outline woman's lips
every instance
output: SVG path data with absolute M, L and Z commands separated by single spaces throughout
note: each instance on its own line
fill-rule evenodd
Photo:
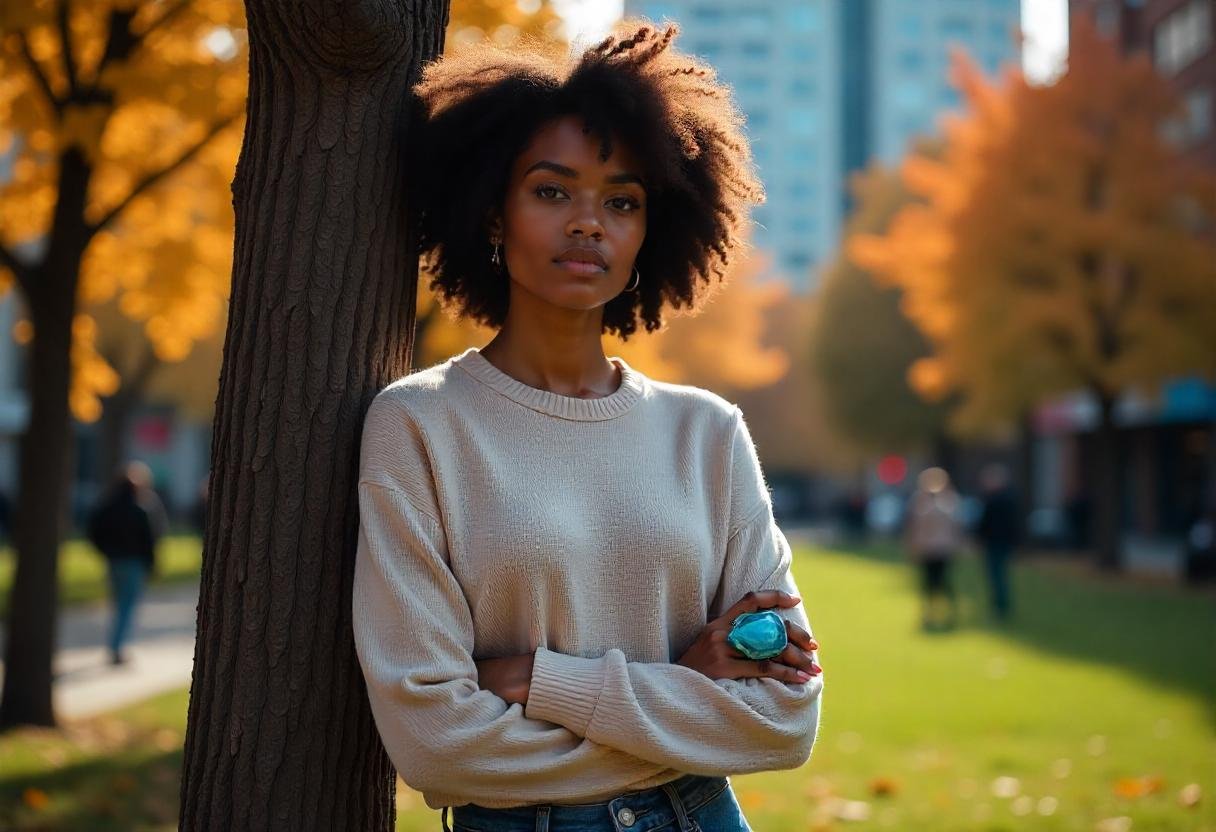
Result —
M 560 260 L 556 262 L 558 266 L 572 273 L 584 275 L 590 275 L 603 273 L 607 270 L 596 263 L 585 262 L 573 260 Z

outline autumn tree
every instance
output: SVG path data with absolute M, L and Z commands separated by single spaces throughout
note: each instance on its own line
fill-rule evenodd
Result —
M 112 299 L 143 330 L 157 356 L 168 359 L 183 354 L 217 327 L 227 286 L 232 212 L 226 193 L 244 111 L 245 68 L 241 5 L 237 0 L 72 2 L 65 0 L 34 0 L 0 5 L 0 147 L 13 155 L 12 179 L 0 185 L 0 287 L 17 286 L 25 315 L 14 335 L 28 344 L 29 420 L 21 439 L 14 534 L 17 564 L 11 595 L 0 725 L 52 724 L 51 666 L 55 635 L 57 553 L 71 465 L 69 418 L 96 419 L 101 397 L 117 390 L 118 375 L 97 352 L 98 328 L 86 309 Z
M 969 111 L 946 123 L 944 152 L 940 161 L 913 154 L 901 170 L 908 189 L 924 202 L 903 207 L 884 234 L 856 237 L 850 249 L 855 260 L 904 290 L 907 313 L 931 342 L 933 354 L 913 367 L 913 384 L 930 397 L 954 391 L 961 397 L 955 424 L 973 431 L 1018 418 L 1049 397 L 1083 389 L 1091 395 L 1099 413 L 1093 471 L 1095 530 L 1100 563 L 1117 565 L 1119 472 L 1113 410 L 1118 395 L 1132 388 L 1151 389 L 1179 373 L 1213 373 L 1212 331 L 1216 331 L 1216 247 L 1212 230 L 1216 207 L 1216 186 L 1210 173 L 1194 168 L 1164 137 L 1166 123 L 1178 113 L 1178 99 L 1142 54 L 1125 59 L 1082 17 L 1077 17 L 1067 70 L 1052 86 L 1031 86 L 1016 70 L 990 82 L 960 53 L 952 69 Z
M 943 429 L 943 405 L 927 403 L 911 386 L 909 374 L 915 363 L 929 354 L 929 348 L 923 336 L 901 310 L 903 291 L 888 284 L 876 282 L 874 276 L 850 257 L 846 246 L 827 268 L 816 299 L 810 346 L 814 371 L 822 387 L 824 407 L 835 430 L 858 450 L 870 454 L 924 451 Z M 884 233 L 896 213 L 911 200 L 897 173 L 876 163 L 870 169 L 854 175 L 851 185 L 855 208 L 845 227 L 845 236 Z

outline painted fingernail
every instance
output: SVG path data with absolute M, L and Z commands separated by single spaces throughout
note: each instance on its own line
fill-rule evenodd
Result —
M 811 667 L 813 672 L 816 674 L 822 673 L 823 669 L 816 663 L 812 663 Z
M 796 672 L 799 680 L 804 682 L 809 681 L 812 677 L 812 675 L 800 670 Z

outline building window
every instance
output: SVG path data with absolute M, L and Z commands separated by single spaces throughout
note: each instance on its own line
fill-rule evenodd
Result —
M 801 142 L 789 144 L 787 148 L 787 157 L 790 162 L 799 165 L 814 165 L 819 161 L 817 146 L 812 143 Z
M 941 32 L 945 37 L 963 40 L 970 40 L 972 36 L 972 25 L 969 19 L 957 16 L 952 15 L 941 18 Z
M 1160 22 L 1154 29 L 1154 62 L 1157 68 L 1172 74 L 1182 69 L 1210 47 L 1212 38 L 1211 0 L 1192 0 L 1188 4 L 1180 8 Z
M 788 189 L 788 193 L 791 198 L 797 200 L 806 200 L 812 197 L 816 191 L 814 185 L 810 180 L 802 179 L 795 179 L 789 183 Z
M 801 63 L 809 63 L 818 58 L 820 54 L 814 41 L 806 39 L 799 39 L 790 43 L 788 54 L 791 60 Z
M 817 223 L 816 218 L 810 215 L 802 214 L 797 214 L 790 217 L 788 223 L 788 228 L 791 233 L 798 234 L 811 234 L 817 231 Z
M 792 5 L 786 9 L 786 25 L 791 32 L 802 34 L 819 31 L 822 25 L 820 8 L 807 5 Z
M 790 133 L 796 136 L 807 136 L 814 135 L 817 125 L 815 114 L 812 110 L 804 107 L 796 107 L 789 110 L 787 114 L 787 125 Z
M 738 88 L 743 92 L 751 94 L 763 94 L 768 92 L 769 86 L 769 78 L 759 75 L 745 75 L 739 81 Z
M 748 40 L 741 43 L 741 51 L 744 56 L 753 59 L 767 59 L 771 54 L 771 46 L 767 41 L 757 40 Z
M 797 272 L 801 272 L 809 268 L 812 262 L 812 258 L 811 254 L 805 251 L 788 251 L 783 256 L 783 264 L 792 271 Z
M 925 35 L 923 18 L 917 14 L 911 13 L 900 14 L 897 24 L 897 29 L 900 35 L 907 39 L 918 40 Z
M 768 32 L 774 25 L 772 10 L 767 8 L 757 7 L 744 7 L 737 12 L 737 23 L 751 34 L 758 32 Z
M 922 72 L 925 66 L 925 56 L 923 52 L 918 49 L 909 49 L 900 50 L 897 56 L 896 61 L 899 71 L 903 73 L 918 73 Z
M 691 16 L 698 24 L 712 25 L 720 23 L 724 20 L 724 12 L 721 7 L 711 5 L 709 6 L 700 6 L 694 7 L 691 11 Z
M 788 87 L 790 96 L 799 99 L 810 99 L 815 97 L 817 93 L 817 87 L 813 80 L 805 78 L 795 78 L 790 81 Z
M 766 128 L 770 123 L 770 117 L 767 110 L 759 109 L 750 110 L 746 115 L 746 123 L 749 128 Z
M 1194 89 L 1185 94 L 1185 114 L 1183 118 L 1182 139 L 1182 144 L 1193 144 L 1201 142 L 1211 134 L 1213 125 L 1212 92 L 1208 89 Z

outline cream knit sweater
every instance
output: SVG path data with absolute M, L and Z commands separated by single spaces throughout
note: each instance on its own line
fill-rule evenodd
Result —
M 798 767 L 808 759 L 818 730 L 822 676 L 797 685 L 766 678 L 714 679 L 675 663 L 707 623 L 752 589 L 778 588 L 797 594 L 788 542 L 772 518 L 770 497 L 748 429 L 737 407 L 704 388 L 653 381 L 614 356 L 623 378 L 620 388 L 604 398 L 574 398 L 526 386 L 472 350 L 392 383 L 376 397 L 366 416 L 360 456 L 360 529 L 353 589 L 353 631 L 375 722 L 387 752 L 402 776 L 433 808 L 472 802 L 488 807 L 595 802 L 690 774 L 719 775 Z M 524 707 L 479 688 L 475 660 L 535 652 L 529 699 Z M 802 604 L 778 613 L 810 629 Z

